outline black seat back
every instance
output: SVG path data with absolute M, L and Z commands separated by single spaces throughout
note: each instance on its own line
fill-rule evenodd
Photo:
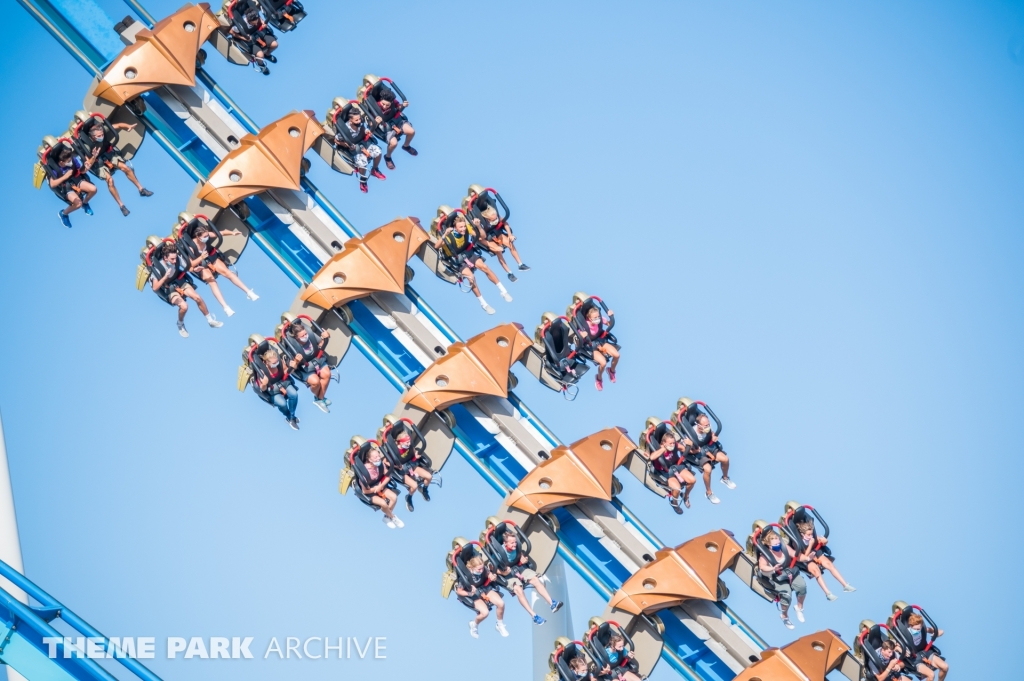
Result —
M 625 640 L 624 651 L 616 666 L 628 666 L 629 659 L 625 654 L 634 650 L 633 642 L 620 625 L 613 621 L 606 621 L 592 628 L 586 636 L 586 643 L 587 649 L 599 669 L 611 665 L 606 648 L 609 644 L 610 637 L 613 633 L 621 635 Z
M 554 654 L 556 668 L 560 677 L 560 681 L 577 681 L 577 678 L 570 665 L 570 660 L 577 657 L 581 657 L 590 663 L 591 659 L 586 650 L 585 646 L 580 641 L 573 641 L 556 650 Z
M 879 625 L 877 624 L 862 631 L 858 638 L 859 644 L 869 670 L 874 667 L 872 674 L 879 673 L 886 668 L 887 664 L 881 657 L 878 651 L 884 642 L 890 640 L 888 629 L 885 625 Z
M 503 546 L 505 534 L 509 531 L 513 531 L 517 535 L 519 555 L 529 556 L 531 549 L 531 545 L 526 535 L 516 523 L 509 520 L 500 522 L 489 529 L 485 536 L 484 549 L 491 562 L 498 567 L 505 568 L 514 567 L 509 562 Z
M 425 451 L 426 441 L 423 435 L 411 420 L 402 418 L 398 420 L 391 426 L 385 430 L 383 442 L 385 455 L 396 470 L 400 470 L 404 466 L 416 460 L 424 467 L 430 469 L 432 464 Z M 409 435 L 411 440 L 409 449 L 403 457 L 396 439 L 403 433 Z
M 894 636 L 907 652 L 909 656 L 917 655 L 932 649 L 936 635 L 939 628 L 921 607 L 913 605 L 909 605 L 893 615 L 892 632 Z M 908 617 L 916 612 L 924 619 L 921 635 L 921 641 L 920 645 L 915 645 L 908 623 Z M 929 628 L 933 629 L 932 633 L 927 632 Z

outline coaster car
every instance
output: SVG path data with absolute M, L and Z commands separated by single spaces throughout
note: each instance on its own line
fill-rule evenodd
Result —
M 790 546 L 793 554 L 789 561 L 781 564 L 764 545 L 761 541 L 761 537 L 767 531 L 772 529 L 786 542 L 788 536 L 780 523 L 768 523 L 762 520 L 757 520 L 752 527 L 752 533 L 747 540 L 746 551 L 753 558 L 754 564 L 754 579 L 769 598 L 777 603 L 780 598 L 780 594 L 776 587 L 776 583 L 773 578 L 763 574 L 758 567 L 759 557 L 764 557 L 770 566 L 774 568 L 776 576 L 781 579 L 792 579 L 800 573 L 800 568 L 796 559 L 798 553 Z
M 249 337 L 249 342 L 243 353 L 243 364 L 240 370 L 239 390 L 244 390 L 245 384 L 250 385 L 255 393 L 270 406 L 274 406 L 272 393 L 261 389 L 259 382 L 263 379 L 271 380 L 271 372 L 262 359 L 261 355 L 269 349 L 275 350 L 280 357 L 284 358 L 284 351 L 275 338 L 266 338 L 258 334 L 254 334 Z M 294 385 L 294 381 L 288 371 L 287 364 L 282 360 L 281 369 L 283 376 L 276 382 L 287 385 Z

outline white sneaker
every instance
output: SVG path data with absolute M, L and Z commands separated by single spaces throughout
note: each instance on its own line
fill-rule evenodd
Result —
M 736 489 L 736 484 L 729 478 L 723 476 L 721 479 L 722 484 L 726 486 L 727 488 L 732 489 Z
M 207 318 L 208 323 L 210 327 L 215 328 L 219 328 L 223 326 L 223 322 L 217 321 L 212 312 Z
M 488 314 L 495 314 L 495 309 L 488 304 L 487 305 L 486 303 L 482 305 L 482 309 Z
M 398 527 L 394 521 L 394 519 L 383 515 L 383 521 L 389 529 L 395 529 Z
M 189 334 L 187 331 L 183 322 L 179 321 L 177 325 L 179 335 L 184 338 L 188 338 Z
M 508 637 L 509 634 L 507 630 L 503 621 L 499 620 L 496 623 L 496 629 L 502 637 Z
M 506 291 L 507 292 L 501 292 L 500 294 L 503 299 L 507 302 L 512 302 L 513 299 L 511 295 Z
M 404 528 L 404 523 L 397 515 L 393 515 L 392 518 L 395 525 L 399 528 Z
M 246 293 L 246 297 L 251 301 L 255 301 L 259 299 L 259 297 L 255 292 L 250 289 Z
M 469 621 L 470 636 L 477 640 L 479 637 L 478 629 L 478 625 L 476 621 Z
M 718 504 L 720 503 L 720 499 L 712 492 L 708 492 L 706 495 L 709 501 L 713 504 Z
M 314 400 L 314 404 L 325 413 L 329 413 L 329 410 L 324 400 Z
M 225 315 L 229 318 L 235 314 L 234 310 L 228 306 L 224 306 L 224 311 Z
M 856 588 L 851 585 L 847 584 L 843 589 L 843 593 L 851 593 L 856 591 Z
M 795 612 L 796 610 L 796 615 L 799 622 L 804 623 L 805 619 L 804 614 L 802 608 L 796 607 L 794 605 Z

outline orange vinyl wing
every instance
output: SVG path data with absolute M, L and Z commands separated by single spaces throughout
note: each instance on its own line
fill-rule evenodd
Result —
M 510 323 L 492 329 L 463 342 L 456 343 L 449 347 L 448 353 L 427 367 L 402 397 L 402 401 L 429 413 L 483 395 L 507 397 L 509 368 L 532 346 L 532 340 L 523 332 L 521 324 Z
M 143 93 L 164 85 L 195 85 L 196 57 L 200 47 L 220 24 L 206 2 L 195 5 L 186 5 L 173 14 L 157 23 L 152 28 L 139 31 L 133 44 L 128 46 L 112 61 L 92 94 L 119 106 Z
M 210 174 L 209 178 L 196 197 L 225 209 L 249 196 L 274 188 L 293 190 L 301 190 L 301 164 L 304 154 L 324 132 L 312 111 L 293 112 L 261 129 L 257 135 L 248 134 L 241 139 L 239 147 L 229 152 Z

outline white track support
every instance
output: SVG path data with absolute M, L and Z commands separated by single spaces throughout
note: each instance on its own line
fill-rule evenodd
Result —
M 543 626 L 533 625 L 533 672 L 532 681 L 542 681 L 549 671 L 548 660 L 555 647 L 554 641 L 558 637 L 563 636 L 573 639 L 570 603 L 565 573 L 565 565 L 563 559 L 556 555 L 542 578 L 546 588 L 554 600 L 564 602 L 564 606 L 556 613 L 551 612 L 547 603 L 533 589 L 529 590 L 530 605 L 539 615 L 547 620 Z
M 0 559 L 18 571 L 24 572 L 12 487 L 3 433 L 2 416 L 0 416 Z M 27 604 L 27 595 L 4 578 L 0 577 L 0 587 Z M 24 677 L 12 668 L 7 667 L 7 681 L 26 681 Z

